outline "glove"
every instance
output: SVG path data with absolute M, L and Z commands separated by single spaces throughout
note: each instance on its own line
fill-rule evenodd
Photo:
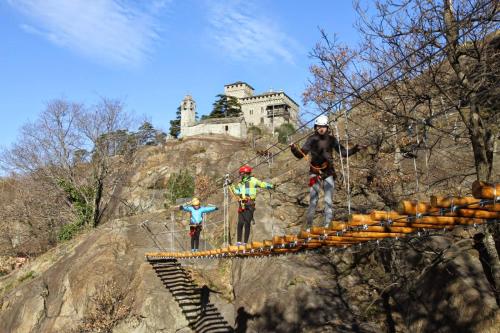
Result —
M 215 211 L 216 211 L 220 208 L 217 207 L 215 207 Z
M 232 183 L 232 181 L 230 177 L 229 178 L 229 174 L 226 174 L 225 177 L 225 184 L 227 185 L 231 185 Z
M 179 208 L 179 210 L 183 210 L 184 206 L 183 208 L 183 205 L 180 205 Z

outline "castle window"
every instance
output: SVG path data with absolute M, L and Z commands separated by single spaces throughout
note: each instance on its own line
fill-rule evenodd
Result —
M 264 112 L 264 107 L 261 107 L 261 114 L 265 113 Z
M 253 109 L 250 109 L 250 113 L 249 111 L 250 115 L 253 115 Z
M 225 129 L 226 133 L 227 132 L 229 128 L 228 127 L 226 124 Z
M 264 124 L 264 119 L 262 116 L 260 119 L 260 123 L 263 124 Z

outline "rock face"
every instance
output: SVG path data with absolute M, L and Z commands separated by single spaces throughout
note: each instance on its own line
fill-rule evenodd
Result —
M 56 261 L 45 270 L 40 270 L 36 267 L 26 267 L 22 270 L 34 269 L 33 277 L 23 282 L 15 289 L 3 296 L 0 317 L 6 332 L 67 332 L 73 329 L 77 332 L 86 328 L 113 327 L 115 332 L 173 332 L 187 326 L 187 322 L 169 293 L 164 289 L 147 262 L 142 258 L 145 251 L 152 250 L 151 246 L 140 232 L 138 219 L 112 221 L 86 235 L 82 236 L 72 248 L 52 254 L 53 258 L 38 258 Z M 109 309 L 106 297 L 120 301 Z M 102 318 L 102 323 L 86 323 L 90 318 Z
M 115 207 L 116 213 L 126 215 L 147 212 L 160 211 L 164 209 L 165 190 L 168 179 L 172 174 L 187 170 L 193 175 L 204 175 L 214 178 L 220 177 L 231 168 L 236 168 L 244 158 L 244 141 L 227 139 L 216 136 L 209 136 L 201 139 L 191 138 L 185 139 L 181 142 L 170 142 L 163 146 L 147 147 L 140 152 L 131 168 L 131 176 L 129 182 L 122 185 L 120 196 L 123 202 Z
M 364 247 L 269 258 L 222 260 L 185 260 L 180 262 L 189 276 L 190 283 L 199 287 L 208 286 L 211 290 L 210 303 L 237 332 L 496 332 L 500 318 L 498 304 L 485 274 L 475 245 L 467 232 L 460 231 L 407 241 L 392 241 Z M 121 197 L 127 204 L 118 203 L 113 206 L 116 217 L 101 226 L 55 248 L 0 279 L 0 332 L 142 332 L 211 332 L 206 325 L 189 326 L 189 314 L 175 293 L 177 280 L 169 280 L 170 292 L 150 264 L 144 260 L 144 253 L 165 248 L 185 249 L 189 240 L 185 228 L 187 216 L 174 211 L 175 221 L 170 221 L 171 212 L 163 209 L 164 186 L 169 175 L 184 168 L 216 177 L 234 169 L 252 153 L 240 142 L 212 138 L 191 139 L 161 147 L 149 147 L 141 153 L 132 168 L 129 182 L 123 185 Z M 287 157 L 277 161 L 270 169 L 267 165 L 256 170 L 256 177 L 282 185 L 270 196 L 264 189 L 259 193 L 252 235 L 254 240 L 270 238 L 271 234 L 291 233 L 297 231 L 304 218 L 307 189 L 304 177 L 305 163 L 297 164 Z M 210 225 L 203 236 L 212 244 L 220 244 L 222 227 L 218 222 L 223 217 L 220 211 L 209 216 Z M 233 237 L 236 218 L 236 206 L 232 205 L 230 217 Z M 222 197 L 218 190 L 207 202 L 220 205 Z M 173 245 L 165 224 L 176 229 Z M 353 205 L 362 206 L 366 197 L 353 198 Z M 336 208 L 344 195 L 341 189 L 336 196 Z M 140 225 L 145 220 L 152 235 Z
M 232 270 L 235 300 L 235 307 L 243 319 L 238 324 L 248 328 L 248 332 L 428 332 L 494 332 L 500 320 L 498 306 L 473 250 L 464 251 L 451 261 L 434 267 L 420 277 L 411 294 L 407 294 L 405 286 L 387 282 L 383 291 L 380 285 L 384 272 L 377 272 L 374 257 L 377 251 L 360 250 L 356 254 L 349 250 L 332 253 L 320 253 L 259 260 L 236 260 Z M 412 263 L 404 258 L 399 258 L 403 266 Z M 387 272 L 385 278 L 390 281 L 391 277 Z

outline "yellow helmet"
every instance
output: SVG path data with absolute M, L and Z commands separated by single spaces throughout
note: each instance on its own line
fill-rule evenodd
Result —
M 200 200 L 198 198 L 194 198 L 191 200 L 191 204 L 194 206 L 199 206 L 200 204 Z

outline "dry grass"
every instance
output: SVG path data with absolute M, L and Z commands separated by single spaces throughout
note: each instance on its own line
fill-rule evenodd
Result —
M 108 281 L 101 284 L 101 287 L 91 299 L 91 304 L 85 316 L 80 324 L 74 332 L 75 333 L 110 333 L 117 324 L 128 316 L 132 307 L 124 302 L 127 295 L 127 290 L 119 285 L 116 281 Z

